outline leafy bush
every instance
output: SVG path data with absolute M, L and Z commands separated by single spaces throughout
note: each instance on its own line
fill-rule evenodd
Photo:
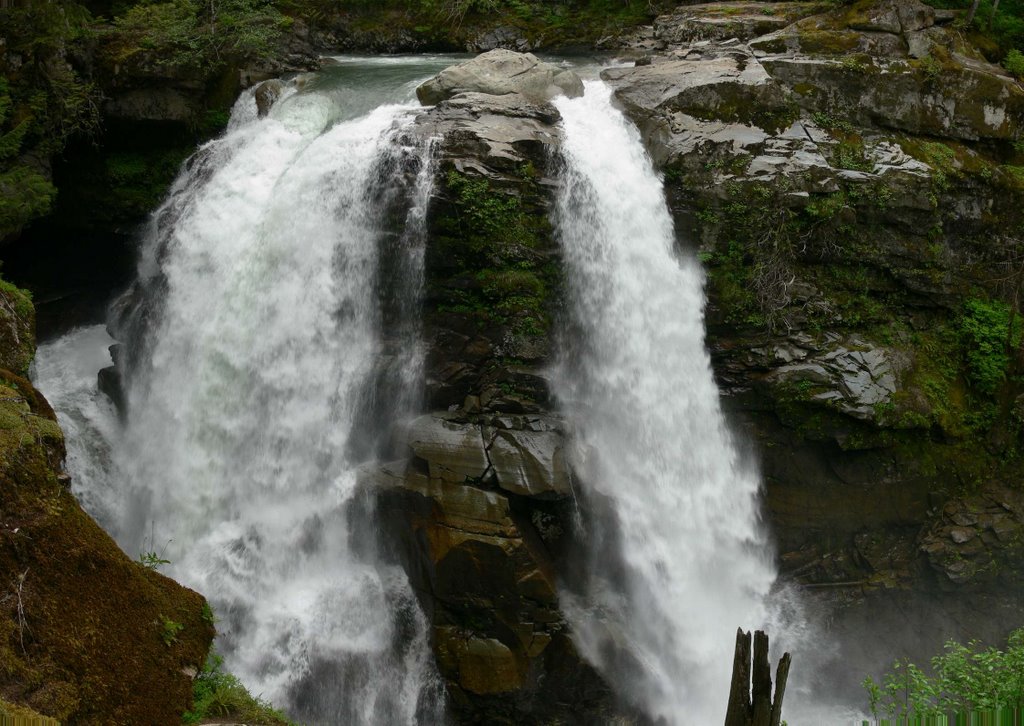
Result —
M 959 332 L 966 352 L 969 380 L 981 393 L 994 394 L 1005 379 L 1011 362 L 1010 352 L 1021 343 L 1022 332 L 1020 320 L 1011 314 L 1011 308 L 1004 302 L 973 299 L 965 302 L 963 312 L 958 321 Z
M 0 46 L 5 45 L 8 57 L 19 57 L 20 65 L 11 64 L 0 78 L 0 240 L 17 232 L 35 218 L 49 211 L 56 191 L 39 161 L 61 151 L 70 137 L 76 134 L 89 135 L 98 128 L 99 110 L 94 86 L 79 77 L 66 60 L 68 43 L 88 36 L 89 13 L 74 2 L 55 3 L 38 0 L 24 0 L 15 6 L 0 7 Z
M 1020 79 L 1024 79 L 1024 53 L 1015 48 L 1009 51 L 1004 61 L 1005 68 L 1013 75 Z
M 113 58 L 117 62 L 135 61 L 143 68 L 168 68 L 194 70 L 211 65 L 220 65 L 231 59 L 262 59 L 272 54 L 284 28 L 290 23 L 269 0 L 215 0 L 208 2 L 193 0 L 173 0 L 166 2 L 137 4 L 116 19 L 113 32 L 108 37 Z
M 169 647 L 177 641 L 178 635 L 184 628 L 183 624 L 161 615 L 159 616 L 161 627 L 161 637 L 165 644 Z
M 7 171 L 0 170 L 0 239 L 16 232 L 33 219 L 48 212 L 56 194 L 56 190 L 49 180 L 28 166 L 18 165 Z
M 212 650 L 204 667 L 194 680 L 193 693 L 194 698 L 193 709 L 183 714 L 183 723 L 188 724 L 197 724 L 211 718 L 221 718 L 228 717 L 254 725 L 277 726 L 296 726 L 292 722 L 266 702 L 251 695 L 236 677 L 222 670 L 224 659 Z
M 1024 0 L 1001 0 L 996 12 L 992 0 L 981 0 L 972 30 L 977 34 L 972 40 L 980 41 L 981 46 L 994 43 L 1002 51 L 992 59 L 1003 57 L 1010 49 L 1024 47 Z M 929 4 L 939 8 L 955 9 L 966 11 L 973 5 L 973 0 L 924 0 Z
M 898 717 L 907 715 L 930 716 L 946 713 L 1024 707 L 1024 627 L 1010 634 L 1005 652 L 992 647 L 983 650 L 977 640 L 964 645 L 952 640 L 945 642 L 945 652 L 931 659 L 931 675 L 907 660 L 894 662 L 892 670 L 885 674 L 881 685 L 868 676 L 862 684 L 868 693 L 869 707 L 876 721 L 880 716 Z

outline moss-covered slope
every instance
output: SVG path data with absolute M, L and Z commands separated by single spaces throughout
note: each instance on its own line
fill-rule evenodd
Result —
M 69 489 L 70 480 L 63 471 L 64 441 L 54 413 L 41 394 L 20 374 L 0 368 L 0 700 L 27 707 L 68 724 L 177 724 L 192 700 L 192 679 L 203 662 L 214 633 L 210 612 L 201 596 L 128 558 L 108 535 L 83 511 Z M 29 337 L 14 360 L 22 374 L 33 351 Z M 24 337 L 31 329 L 31 317 L 16 322 Z M 2 300 L 25 300 L 1 288 Z

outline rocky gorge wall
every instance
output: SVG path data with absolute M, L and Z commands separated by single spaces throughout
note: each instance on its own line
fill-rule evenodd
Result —
M 1000 638 L 1021 621 L 1019 596 L 1024 514 L 1019 478 L 1024 419 L 1018 334 L 1024 166 L 1020 145 L 1024 90 L 962 41 L 945 15 L 923 5 L 872 0 L 837 9 L 811 3 L 718 3 L 685 6 L 624 39 L 637 67 L 607 69 L 603 76 L 643 135 L 652 159 L 663 172 L 681 248 L 701 256 L 708 274 L 708 342 L 725 402 L 762 464 L 766 517 L 777 543 L 782 571 L 821 604 L 848 657 L 832 679 L 855 684 L 894 651 L 931 655 L 947 636 Z M 557 181 L 558 112 L 530 88 L 485 88 L 456 81 L 419 120 L 415 134 L 440 139 L 440 162 L 429 217 L 423 335 L 428 347 L 424 412 L 398 428 L 402 457 L 365 472 L 365 486 L 380 491 L 376 504 L 432 623 L 434 649 L 457 719 L 466 723 L 573 722 L 574 717 L 636 719 L 577 653 L 558 603 L 557 583 L 571 571 L 577 482 L 565 455 L 567 428 L 550 398 L 545 371 L 559 345 L 561 267 L 548 217 L 551 192 Z M 59 442 L 52 430 L 35 460 L 53 459 L 36 483 L 58 477 Z M 19 418 L 29 420 L 32 396 L 12 378 L 11 397 Z M 30 330 L 23 316 L 5 334 L 18 350 Z M 533 60 L 516 57 L 503 62 L 544 74 Z M 3 693 L 34 705 L 47 700 L 11 690 Z M 194 617 L 183 632 L 202 632 Z
M 438 139 L 438 175 L 428 214 L 423 338 L 426 344 L 425 413 L 400 427 L 397 435 L 409 456 L 367 471 L 364 485 L 377 494 L 382 519 L 431 621 L 433 646 L 456 719 L 464 723 L 571 722 L 581 717 L 608 721 L 617 712 L 608 687 L 576 651 L 558 600 L 558 576 L 573 509 L 571 475 L 564 450 L 564 422 L 553 409 L 545 371 L 551 360 L 560 275 L 558 249 L 548 217 L 560 115 L 548 101 L 553 82 L 575 96 L 583 92 L 579 79 L 525 55 L 498 50 L 445 73 L 419 90 L 437 104 L 418 119 L 413 133 L 422 139 Z
M 1019 307 L 1022 224 L 1021 123 L 1024 118 L 1024 89 L 1001 69 L 984 62 L 941 13 L 920 3 L 861 2 L 765 32 L 758 18 L 774 6 L 722 3 L 702 14 L 699 5 L 657 22 L 643 46 L 652 50 L 652 64 L 605 72 L 621 103 L 642 129 L 654 160 L 661 167 L 683 245 L 695 249 L 708 266 L 708 341 L 726 404 L 755 443 L 764 476 L 766 513 L 779 545 L 783 571 L 829 602 L 837 637 L 855 651 L 875 648 L 856 644 L 852 633 L 873 621 L 874 638 L 891 637 L 896 650 L 923 658 L 949 637 L 1001 638 L 1017 623 L 1022 513 L 1015 503 L 1022 443 Z

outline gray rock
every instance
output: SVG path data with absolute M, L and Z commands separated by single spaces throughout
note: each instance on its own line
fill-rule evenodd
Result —
M 488 450 L 488 455 L 500 487 L 512 493 L 529 496 L 561 496 L 571 492 L 569 472 L 565 459 L 562 436 L 554 431 L 535 432 L 531 431 L 502 430 L 497 432 Z
M 707 52 L 700 60 L 671 60 L 642 67 L 606 69 L 601 77 L 614 88 L 616 98 L 638 126 L 653 158 L 658 165 L 677 155 L 687 153 L 703 145 L 706 140 L 721 144 L 750 145 L 763 143 L 768 135 L 758 124 L 761 118 L 784 112 L 787 103 L 781 88 L 773 82 L 757 60 L 744 51 Z
M 414 420 L 410 425 L 408 433 L 408 443 L 415 455 L 427 462 L 431 478 L 453 483 L 462 483 L 467 480 L 478 480 L 483 477 L 489 465 L 480 429 L 477 425 L 456 423 L 431 415 L 424 415 Z
M 897 34 L 902 31 L 899 12 L 896 2 L 887 2 L 868 8 L 865 13 L 855 17 L 849 25 L 854 30 L 881 32 Z
M 933 26 L 936 21 L 936 14 L 935 9 L 917 0 L 893 0 L 896 7 L 902 33 L 912 33 L 924 30 Z
M 657 39 L 670 47 L 702 40 L 722 40 L 733 39 L 748 40 L 785 27 L 798 18 L 815 9 L 790 2 L 720 2 L 689 5 L 676 9 L 672 13 L 655 18 L 654 33 Z
M 524 52 L 532 50 L 532 43 L 517 29 L 510 26 L 500 26 L 475 38 L 468 43 L 467 50 L 471 52 L 484 52 L 496 49 L 506 49 Z
M 459 171 L 468 171 L 491 178 L 500 178 L 506 170 L 513 178 L 518 170 L 531 156 L 542 156 L 557 143 L 560 133 L 556 123 L 560 117 L 556 109 L 548 103 L 535 103 L 518 94 L 494 95 L 467 91 L 440 103 L 418 119 L 414 132 L 426 138 L 445 138 L 444 151 Z
M 257 107 L 259 117 L 265 117 L 274 103 L 278 100 L 285 88 L 285 84 L 280 79 L 270 79 L 259 84 L 254 93 L 255 100 Z
M 897 374 L 890 355 L 885 349 L 873 347 L 859 339 L 852 339 L 801 361 L 777 368 L 769 375 L 769 379 L 794 383 L 807 382 L 816 388 L 824 386 L 827 390 L 811 392 L 812 399 L 829 405 L 854 418 L 871 422 L 877 418 L 877 406 L 890 402 L 897 388 Z
M 503 49 L 496 49 L 447 69 L 417 88 L 417 96 L 423 105 L 433 105 L 461 93 L 473 92 L 494 95 L 518 94 L 531 102 L 544 102 L 561 94 L 576 98 L 584 93 L 582 82 L 575 73 L 541 61 L 529 53 L 520 53 Z
M 762 58 L 761 63 L 773 79 L 791 87 L 814 88 L 816 92 L 797 97 L 803 107 L 811 111 L 825 111 L 837 107 L 845 108 L 854 122 L 865 126 L 878 125 L 914 133 L 969 140 L 1018 138 L 1021 132 L 1021 120 L 1024 116 L 1024 89 L 993 66 L 964 58 L 957 68 L 948 70 L 942 83 L 932 83 L 922 71 L 905 63 L 895 63 L 865 71 L 851 68 L 838 61 L 804 57 Z

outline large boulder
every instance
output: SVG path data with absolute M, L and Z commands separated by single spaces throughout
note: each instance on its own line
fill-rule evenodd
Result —
M 583 95 L 582 80 L 573 72 L 541 61 L 531 53 L 520 53 L 503 49 L 495 49 L 460 64 L 450 67 L 417 88 L 417 96 L 424 105 L 433 105 L 460 93 L 475 92 L 493 95 L 519 94 L 531 101 L 543 102 L 563 93 L 571 98 Z

